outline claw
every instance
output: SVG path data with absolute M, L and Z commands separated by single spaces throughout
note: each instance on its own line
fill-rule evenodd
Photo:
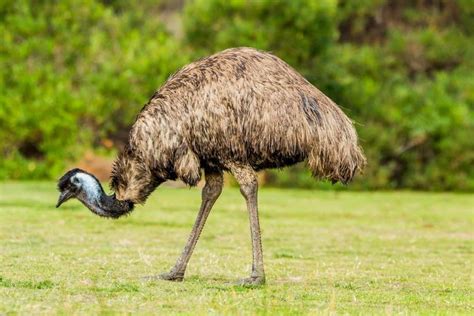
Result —
M 179 274 L 170 272 L 168 273 L 164 273 L 159 275 L 158 278 L 162 280 L 172 281 L 179 282 L 183 281 L 183 277 L 185 277 L 181 274 Z
M 247 287 L 251 287 L 263 285 L 265 284 L 265 277 L 263 276 L 253 276 L 239 280 L 235 283 L 235 285 Z
M 181 274 L 173 273 L 171 272 L 167 272 L 169 273 L 164 273 L 157 275 L 153 275 L 142 277 L 142 280 L 145 282 L 149 282 L 163 280 L 179 282 L 183 281 L 183 277 L 185 277 Z

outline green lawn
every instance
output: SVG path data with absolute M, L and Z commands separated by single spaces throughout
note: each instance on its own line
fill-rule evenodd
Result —
M 249 274 L 251 259 L 250 236 L 244 203 L 237 188 L 226 188 L 214 208 L 191 260 L 184 283 L 171 283 L 166 281 L 144 282 L 141 277 L 168 271 L 185 244 L 199 205 L 200 193 L 197 189 L 158 188 L 144 207 L 139 205 L 131 216 L 117 220 L 108 220 L 97 217 L 76 201 L 67 203 L 60 209 L 54 209 L 57 194 L 54 183 L 0 183 L 0 313 L 41 314 L 109 314 L 113 313 L 214 314 L 345 314 L 472 314 L 474 310 L 473 244 L 474 216 L 474 195 L 464 194 L 385 192 L 372 193 L 261 189 L 259 193 L 267 285 L 253 289 L 231 285 L 234 281 Z

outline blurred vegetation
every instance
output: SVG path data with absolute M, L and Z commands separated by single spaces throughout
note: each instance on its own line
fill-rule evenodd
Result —
M 90 0 L 52 1 L 19 1 L 3 3 L 0 13 L 0 30 L 2 37 L 0 68 L 0 85 L 1 89 L 0 104 L 0 151 L 4 157 L 0 162 L 0 178 L 55 178 L 62 173 L 68 161 L 77 160 L 86 149 L 103 147 L 104 139 L 118 140 L 125 137 L 134 117 L 154 91 L 169 75 L 188 61 L 180 52 L 180 44 L 168 34 L 160 20 L 150 17 L 157 13 L 151 5 L 152 1 L 146 2 L 110 1 L 106 3 Z
M 271 51 L 285 60 L 339 104 L 355 121 L 369 164 L 364 176 L 358 178 L 352 187 L 373 189 L 386 188 L 404 188 L 438 190 L 474 190 L 474 2 L 467 0 L 410 1 L 366 0 L 275 1 L 199 0 L 187 2 L 182 10 L 182 31 L 171 32 L 163 13 L 169 9 L 171 1 L 159 4 L 154 1 L 38 1 L 5 2 L 0 7 L 0 32 L 2 39 L 0 62 L 0 148 L 3 158 L 0 162 L 0 178 L 54 178 L 87 149 L 112 153 L 110 142 L 119 147 L 136 113 L 170 74 L 189 61 L 229 47 L 250 46 Z M 271 171 L 266 174 L 267 183 L 280 186 L 319 186 L 300 165 L 284 171 Z

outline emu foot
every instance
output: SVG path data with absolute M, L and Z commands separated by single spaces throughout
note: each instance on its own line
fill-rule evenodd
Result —
M 147 276 L 143 278 L 146 281 L 151 281 L 164 280 L 178 282 L 184 281 L 183 280 L 184 275 L 182 274 L 181 274 L 170 272 L 167 273 L 163 273 L 159 275 Z
M 183 281 L 184 275 L 184 274 L 175 273 L 171 272 L 167 272 L 169 273 L 163 273 L 158 276 L 159 279 L 163 280 L 179 282 Z
M 263 285 L 265 284 L 265 276 L 250 276 L 250 277 L 239 280 L 234 284 L 236 285 L 248 287 L 251 287 Z

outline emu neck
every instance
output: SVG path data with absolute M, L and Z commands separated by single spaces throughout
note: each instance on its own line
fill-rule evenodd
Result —
M 100 216 L 105 217 L 114 218 L 118 218 L 129 213 L 133 210 L 133 203 L 129 201 L 123 201 L 116 199 L 115 195 L 107 195 L 104 191 L 102 186 L 95 178 L 93 182 L 88 182 L 83 185 L 82 191 L 77 197 L 82 203 L 94 213 Z

